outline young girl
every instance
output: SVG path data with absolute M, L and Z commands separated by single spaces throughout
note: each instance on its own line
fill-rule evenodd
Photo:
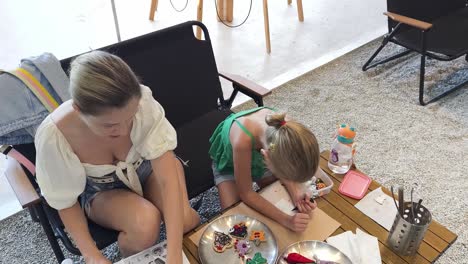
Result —
M 213 160 L 213 169 L 215 181 L 219 192 L 221 204 L 223 209 L 241 200 L 252 208 L 269 217 L 286 227 L 300 233 L 306 229 L 310 218 L 309 214 L 316 207 L 316 203 L 311 203 L 308 195 L 303 192 L 301 183 L 310 179 L 318 170 L 320 153 L 317 141 L 312 132 L 303 125 L 297 122 L 285 119 L 285 114 L 278 114 L 268 108 L 259 107 L 230 115 L 226 120 L 219 124 L 210 140 L 211 146 L 209 153 Z M 278 178 L 285 186 L 298 210 L 296 214 L 292 216 L 287 215 L 273 205 L 252 189 L 252 182 L 255 181 L 261 188 L 271 183 Z
M 168 263 L 182 263 L 182 240 L 183 232 L 190 230 L 199 223 L 199 216 L 189 205 L 182 166 L 172 151 L 176 146 L 176 132 L 165 117 L 163 108 L 152 96 L 151 90 L 147 87 L 140 85 L 135 75 L 125 62 L 116 56 L 100 51 L 95 51 L 80 56 L 72 62 L 70 73 L 70 88 L 72 99 L 62 104 L 43 121 L 36 134 L 35 141 L 37 152 L 37 179 L 43 195 L 51 207 L 58 210 L 66 229 L 70 234 L 87 263 L 110 263 L 97 248 L 89 232 L 85 215 L 98 224 L 119 231 L 118 244 L 124 257 L 141 251 L 153 245 L 159 237 L 159 230 L 162 219 L 166 222 L 168 242 Z

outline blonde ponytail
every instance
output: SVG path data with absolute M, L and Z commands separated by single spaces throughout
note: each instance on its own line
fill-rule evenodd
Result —
M 285 118 L 286 114 L 284 113 L 273 113 L 275 114 L 270 114 L 265 117 L 265 120 L 268 125 L 276 128 L 277 129 L 278 129 L 283 125 L 285 124 Z

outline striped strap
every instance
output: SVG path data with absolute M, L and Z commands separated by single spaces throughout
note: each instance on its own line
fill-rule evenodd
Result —
M 32 175 L 35 175 L 35 166 L 32 162 L 19 152 L 12 147 L 8 145 L 0 145 L 0 153 L 13 158 L 14 159 L 24 166 L 25 168 L 29 170 Z
M 55 100 L 47 90 L 33 75 L 23 68 L 17 68 L 16 70 L 10 71 L 0 71 L 0 73 L 3 72 L 9 73 L 14 76 L 21 80 L 35 95 L 49 112 L 51 112 L 59 106 L 58 102 Z
M 59 106 L 58 102 L 54 99 L 44 86 L 30 73 L 26 70 L 22 68 L 17 68 L 16 70 L 10 71 L 4 71 L 0 69 L 0 73 L 8 73 L 16 77 L 24 83 L 34 94 L 48 111 L 51 112 Z M 5 145 L 0 145 L 0 152 L 15 159 L 24 166 L 34 175 L 35 173 L 35 165 L 19 152 L 9 146 Z

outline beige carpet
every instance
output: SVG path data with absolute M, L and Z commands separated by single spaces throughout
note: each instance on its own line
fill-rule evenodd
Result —
M 361 170 L 386 187 L 402 183 L 409 192 L 411 186 L 415 186 L 417 195 L 431 211 L 434 219 L 447 227 L 459 236 L 457 240 L 436 263 L 468 263 L 468 180 L 466 173 L 468 166 L 468 84 L 437 102 L 424 107 L 418 104 L 419 56 L 415 55 L 363 72 L 360 68 L 380 43 L 379 39 L 345 55 L 278 88 L 265 101 L 265 105 L 270 105 L 287 112 L 293 117 L 308 125 L 317 136 L 322 150 L 330 149 L 331 137 L 339 123 L 349 123 L 357 128 L 357 146 L 356 163 Z M 468 62 L 463 58 L 450 62 L 428 61 L 426 71 L 426 86 L 431 87 L 437 84 L 432 92 L 438 92 L 450 85 L 468 79 Z M 395 53 L 399 48 L 394 45 L 388 48 L 387 53 Z M 255 106 L 250 103 L 239 108 L 245 108 Z
M 361 71 L 361 66 L 378 45 L 379 41 L 374 41 L 324 66 L 294 80 L 278 88 L 265 100 L 265 104 L 287 111 L 292 116 L 308 125 L 318 137 L 322 149 L 328 149 L 331 142 L 331 136 L 339 123 L 349 123 L 357 127 L 357 164 L 360 169 L 385 186 L 400 184 L 416 187 L 417 196 L 424 199 L 424 204 L 433 212 L 433 218 L 459 235 L 458 239 L 436 263 L 467 263 L 468 222 L 468 205 L 467 196 L 468 182 L 465 171 L 468 166 L 468 93 L 465 87 L 438 102 L 425 107 L 419 106 L 417 102 L 418 88 L 419 57 L 414 56 L 373 69 L 365 73 Z M 53 254 L 39 225 L 30 221 L 27 212 L 23 212 L 0 222 L 0 263 L 54 263 Z M 428 85 L 451 76 L 444 84 L 468 77 L 468 63 L 462 58 L 452 62 L 428 61 Z M 219 210 L 216 191 L 211 189 L 200 211 L 205 221 Z M 113 260 L 120 259 L 114 244 L 105 253 Z M 250 102 L 240 108 L 254 106 Z

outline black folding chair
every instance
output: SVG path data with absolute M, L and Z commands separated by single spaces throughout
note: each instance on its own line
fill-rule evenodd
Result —
M 425 68 L 426 56 L 435 59 L 443 61 L 450 61 L 465 55 L 468 62 L 468 0 L 387 0 L 387 10 L 384 14 L 388 16 L 388 34 L 386 34 L 381 45 L 364 65 L 361 70 L 365 71 L 380 64 L 388 62 L 406 55 L 414 51 L 421 54 L 419 94 L 419 101 L 422 106 L 435 101 L 443 97 L 468 83 L 468 79 L 445 91 L 438 95 L 433 97 L 426 102 L 424 100 L 424 90 Z M 406 50 L 388 58 L 370 64 L 377 55 L 389 42 L 391 42 L 406 48 Z
M 239 76 L 218 73 L 207 28 L 201 22 L 191 21 L 99 49 L 118 55 L 142 78 L 142 83 L 150 87 L 156 100 L 164 107 L 168 119 L 176 129 L 178 138 L 178 146 L 175 152 L 186 161 L 185 174 L 189 198 L 193 198 L 214 186 L 210 158 L 208 154 L 209 144 L 208 140 L 217 125 L 231 113 L 230 107 L 237 93 L 241 92 L 253 98 L 258 105 L 263 105 L 263 99 L 270 91 Z M 79 250 L 72 243 L 66 233 L 57 211 L 49 206 L 40 195 L 39 187 L 31 174 L 15 160 L 9 158 L 6 171 L 7 177 L 23 207 L 30 208 L 32 217 L 41 223 L 58 261 L 62 261 L 64 257 L 57 240 L 58 237 L 72 254 L 80 254 Z M 118 232 L 103 228 L 89 220 L 90 231 L 97 245 L 101 249 L 116 241 Z M 33 144 L 13 146 L 31 161 L 35 161 L 35 150 Z M 228 99 L 224 99 L 219 76 L 232 82 L 234 90 Z M 205 40 L 199 40 L 193 35 L 196 27 L 201 27 Z M 63 69 L 68 70 L 72 57 L 61 61 Z M 8 152 L 10 148 L 4 148 L 4 152 Z

